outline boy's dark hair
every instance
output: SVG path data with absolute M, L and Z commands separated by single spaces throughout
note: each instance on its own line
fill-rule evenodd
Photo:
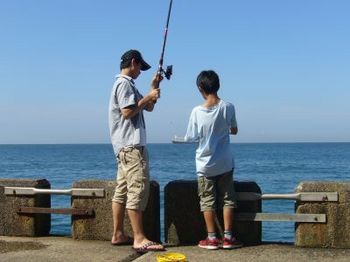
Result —
M 203 71 L 198 75 L 196 83 L 197 85 L 204 93 L 209 94 L 216 94 L 218 91 L 220 87 L 220 82 L 219 77 L 215 71 L 211 70 L 207 70 Z

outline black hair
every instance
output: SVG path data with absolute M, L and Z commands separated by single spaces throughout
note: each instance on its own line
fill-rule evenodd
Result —
M 136 60 L 135 61 L 135 62 L 140 63 L 142 59 L 142 55 L 141 54 L 138 50 L 132 49 L 131 49 L 127 51 L 121 56 L 120 69 L 121 70 L 125 68 L 127 68 L 131 66 L 132 59 Z
M 122 60 L 120 63 L 120 70 L 125 69 L 123 68 L 128 68 L 131 64 L 131 60 L 126 60 L 128 61 Z
M 131 63 L 133 58 L 128 58 L 130 59 L 122 60 L 121 59 L 120 66 L 120 70 L 125 69 L 123 68 L 127 68 L 131 66 Z M 141 61 L 136 58 L 134 58 L 134 59 L 136 63 L 141 63 L 139 62 Z
M 220 87 L 220 82 L 219 77 L 215 71 L 211 70 L 205 70 L 207 71 L 203 71 L 198 75 L 196 83 L 197 85 L 204 93 L 209 94 L 216 94 L 218 91 Z

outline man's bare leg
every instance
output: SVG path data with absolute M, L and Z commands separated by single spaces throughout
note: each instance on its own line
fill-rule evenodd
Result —
M 150 240 L 146 238 L 145 234 L 144 234 L 142 218 L 143 217 L 142 212 L 142 211 L 132 209 L 128 209 L 128 213 L 131 223 L 134 235 L 134 248 L 139 248 L 146 244 L 150 242 Z M 154 249 L 164 249 L 163 245 L 158 244 L 156 245 L 151 245 L 147 248 Z
M 124 223 L 125 209 L 125 205 L 121 204 L 117 202 L 112 202 L 112 206 L 113 224 L 113 233 L 111 241 L 112 244 L 126 243 L 130 241 L 130 237 L 126 236 L 124 233 Z

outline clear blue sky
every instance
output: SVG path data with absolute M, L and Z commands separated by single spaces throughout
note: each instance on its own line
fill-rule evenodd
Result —
M 221 89 L 218 95 L 236 105 L 239 134 L 233 141 L 238 142 L 283 142 L 350 141 L 350 0 L 295 0 L 291 1 L 269 0 L 174 0 L 165 59 L 165 64 L 174 64 L 174 74 L 172 80 L 162 82 L 162 96 L 153 113 L 146 113 L 149 142 L 169 142 L 174 135 L 184 134 L 190 112 L 195 105 L 203 103 L 195 85 L 196 76 L 202 69 L 214 69 L 221 76 Z M 130 48 L 139 49 L 153 68 L 141 75 L 137 81 L 137 87 L 143 93 L 148 92 L 150 79 L 156 70 L 163 39 L 163 33 L 169 1 L 119 1 L 65 0 L 49 1 L 1 0 L 0 8 L 0 143 L 109 143 L 108 121 L 108 101 L 115 74 L 119 72 L 120 55 Z

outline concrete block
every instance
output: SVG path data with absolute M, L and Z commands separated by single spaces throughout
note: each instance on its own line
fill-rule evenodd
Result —
M 110 240 L 112 235 L 113 228 L 112 211 L 111 206 L 112 202 L 111 200 L 114 194 L 114 190 L 116 185 L 116 181 L 88 180 L 74 182 L 73 187 L 76 188 L 105 188 L 105 196 L 102 198 L 97 198 L 73 196 L 72 199 L 72 208 L 92 208 L 94 211 L 94 216 L 90 217 L 72 216 L 72 236 L 74 239 L 89 240 Z M 151 181 L 150 191 L 150 195 L 146 209 L 143 216 L 143 223 L 146 236 L 153 241 L 160 241 L 160 215 L 159 192 L 159 185 L 156 181 Z M 132 236 L 132 228 L 127 214 L 125 214 L 124 227 L 126 234 Z
M 33 195 L 29 196 L 13 195 L 4 195 L 4 187 L 32 187 L 46 189 L 50 188 L 50 183 L 44 179 L 37 180 L 21 179 L 0 179 L 0 235 L 9 236 L 44 236 L 49 234 L 51 223 L 51 214 L 33 214 L 21 215 L 17 214 L 17 209 L 20 207 L 44 207 L 51 208 L 50 195 Z
M 343 248 L 350 248 L 350 182 L 323 182 L 314 181 L 300 183 L 296 189 L 296 192 L 338 192 L 339 196 L 339 202 L 306 202 L 296 201 L 296 213 L 305 213 L 326 214 L 327 223 L 296 223 L 295 242 L 295 246 L 306 247 L 320 247 Z
M 198 244 L 199 240 L 204 239 L 207 235 L 204 219 L 199 206 L 198 188 L 196 180 L 179 180 L 168 183 L 165 187 L 164 193 L 165 201 L 165 240 L 169 243 L 179 245 L 189 245 Z M 233 232 L 245 245 L 256 245 L 261 243 L 261 222 L 234 221 Z M 243 212 L 261 212 L 261 200 L 255 201 L 239 201 L 234 213 Z M 236 192 L 250 192 L 261 193 L 259 186 L 254 182 L 239 182 L 235 181 L 234 185 Z M 217 210 L 217 216 L 221 226 L 223 229 L 222 209 Z

